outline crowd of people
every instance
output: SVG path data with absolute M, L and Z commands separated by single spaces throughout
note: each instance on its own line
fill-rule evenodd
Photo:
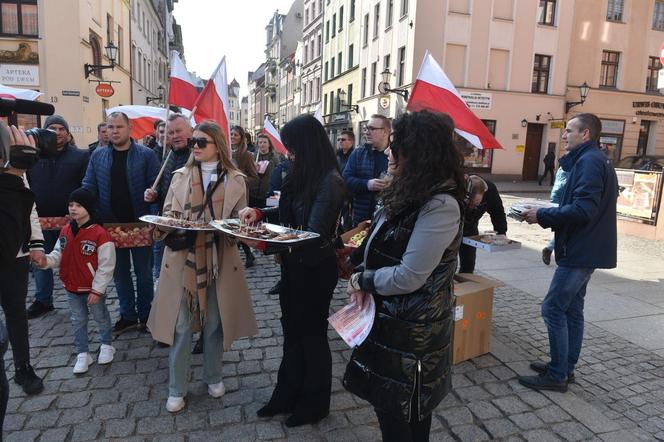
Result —
M 257 327 L 245 273 L 254 263 L 254 252 L 275 255 L 282 271 L 280 282 L 270 291 L 279 295 L 283 333 L 283 355 L 271 399 L 256 412 L 263 419 L 287 413 L 287 427 L 317 422 L 329 414 L 333 363 L 327 335 L 330 304 L 338 279 L 338 234 L 366 220 L 372 220 L 366 240 L 348 258 L 354 270 L 346 288 L 351 301 L 363 306 L 372 295 L 376 306 L 376 318 L 368 338 L 354 350 L 343 377 L 344 387 L 374 406 L 384 441 L 428 440 L 433 410 L 451 389 L 451 343 L 453 327 L 453 279 L 460 259 L 462 272 L 474 272 L 475 252 L 462 244 L 462 236 L 477 234 L 480 217 L 488 211 L 497 234 L 505 234 L 508 226 L 497 186 L 484 178 L 464 175 L 463 158 L 455 144 L 454 122 L 445 114 L 423 111 L 405 114 L 393 121 L 381 115 L 372 115 L 364 132 L 365 143 L 356 147 L 352 131 L 340 132 L 336 153 L 323 126 L 311 115 L 302 115 L 283 125 L 280 136 L 289 155 L 280 156 L 267 136 L 258 135 L 255 147 L 243 127 L 233 126 L 228 141 L 220 125 L 207 121 L 194 126 L 180 113 L 154 124 L 154 134 L 142 145 L 130 137 L 132 123 L 124 113 L 114 112 L 98 128 L 99 139 L 85 151 L 74 146 L 66 119 L 54 114 L 43 125 L 57 133 L 57 152 L 28 169 L 24 181 L 35 195 L 18 255 L 0 269 L 4 281 L 1 294 L 16 370 L 14 379 L 28 395 L 42 392 L 43 384 L 30 365 L 27 320 L 53 311 L 53 268 L 58 268 L 69 302 L 76 357 L 73 373 L 84 374 L 95 360 L 89 352 L 87 326 L 90 312 L 98 326 L 100 347 L 97 364 L 110 364 L 114 356 L 112 337 L 133 329 L 148 333 L 169 351 L 168 412 L 178 412 L 186 406 L 194 333 L 201 334 L 192 352 L 203 352 L 203 379 L 212 398 L 224 395 L 222 354 L 236 339 L 256 335 Z M 615 266 L 615 174 L 598 148 L 598 118 L 583 113 L 569 121 L 564 137 L 568 154 L 559 161 L 567 176 L 559 207 L 528 211 L 526 221 L 553 228 L 556 240 L 549 246 L 559 265 L 542 309 L 551 344 L 551 362 L 530 365 L 541 375 L 519 377 L 529 388 L 565 391 L 579 356 L 583 333 L 583 298 L 593 269 Z M 320 236 L 289 247 L 237 239 L 217 231 L 193 231 L 157 226 L 152 245 L 116 249 L 102 223 L 134 223 L 143 215 L 158 213 L 173 218 L 202 221 L 237 218 L 248 224 L 263 220 L 315 232 Z M 113 279 L 119 300 L 118 321 L 112 326 L 105 296 Z M 41 230 L 37 217 L 69 217 L 62 230 Z M 35 299 L 25 311 L 30 261 L 36 286 Z M 3 172 L 0 178 L 18 189 L 24 185 Z M 267 197 L 279 194 L 278 207 L 266 207 Z M 586 251 L 599 246 L 603 249 L 590 257 Z M 15 144 L 35 143 L 24 136 Z M 12 127 L 13 140 L 23 135 Z

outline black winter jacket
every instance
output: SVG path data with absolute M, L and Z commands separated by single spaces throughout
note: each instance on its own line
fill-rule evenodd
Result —
M 0 174 L 0 216 L 0 266 L 5 267 L 11 264 L 15 259 L 23 244 L 27 243 L 31 234 L 30 215 L 34 202 L 34 195 L 32 191 L 24 186 L 24 181 L 19 177 L 6 172 Z
M 494 183 L 485 179 L 488 187 L 480 204 L 476 207 L 472 209 L 466 209 L 464 220 L 464 236 L 471 236 L 479 234 L 478 227 L 479 222 L 483 215 L 487 212 L 489 213 L 494 230 L 499 234 L 505 234 L 507 231 L 507 222 L 502 200 Z
M 384 296 L 373 293 L 376 304 L 376 312 L 373 327 L 367 339 L 354 350 L 344 376 L 343 382 L 346 389 L 369 402 L 377 409 L 407 421 L 414 415 L 421 421 L 430 414 L 451 389 L 451 377 L 453 317 L 453 278 L 457 264 L 457 254 L 462 239 L 461 224 L 456 237 L 445 251 L 438 265 L 421 288 L 412 293 L 402 295 Z M 414 208 L 382 224 L 370 243 L 365 267 L 362 278 L 373 277 L 370 273 L 380 268 L 399 264 L 407 246 L 419 214 L 419 208 Z M 416 406 L 416 410 L 411 410 L 412 403 Z
M 307 204 L 300 195 L 294 193 L 292 183 L 287 177 L 281 191 L 279 207 L 275 207 L 262 209 L 263 216 L 270 222 L 283 224 L 298 229 L 318 233 L 321 237 L 311 240 L 302 242 L 293 247 L 276 246 L 267 248 L 265 253 L 286 253 L 290 255 L 289 259 L 295 259 L 297 262 L 315 264 L 323 257 L 335 254 L 336 224 L 347 193 L 343 179 L 336 170 L 331 170 L 322 181 L 312 203 Z

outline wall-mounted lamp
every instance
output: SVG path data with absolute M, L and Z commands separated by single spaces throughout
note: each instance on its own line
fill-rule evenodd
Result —
M 524 128 L 526 128 L 528 124 L 528 120 L 524 118 L 524 119 L 521 120 L 521 126 Z
M 378 88 L 379 92 L 384 95 L 388 93 L 394 93 L 403 97 L 405 101 L 408 101 L 409 95 L 409 91 L 404 88 L 398 88 L 390 89 L 390 81 L 392 74 L 387 67 L 381 74 L 383 81 L 379 83 Z
M 160 84 L 157 89 L 158 93 L 158 96 L 154 97 L 149 97 L 151 96 L 146 97 L 146 104 L 150 104 L 152 102 L 158 102 L 163 100 L 164 96 L 164 87 Z
M 84 64 L 85 78 L 87 79 L 91 73 L 105 69 L 111 68 L 110 69 L 114 70 L 115 62 L 117 55 L 118 48 L 111 42 L 105 47 L 106 55 L 110 62 L 110 65 L 93 65 L 86 63 Z
M 340 101 L 340 106 L 346 107 L 348 111 L 354 111 L 359 114 L 359 106 L 357 105 L 349 105 L 345 102 L 347 93 L 345 90 L 341 90 L 338 95 L 338 97 Z
M 583 105 L 589 93 L 590 87 L 584 80 L 584 82 L 579 88 L 580 97 L 580 101 L 576 102 L 566 102 L 566 112 L 567 114 L 570 110 L 570 109 L 578 105 Z

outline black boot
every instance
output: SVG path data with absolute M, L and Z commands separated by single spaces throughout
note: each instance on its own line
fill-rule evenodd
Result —
M 44 388 L 42 379 L 37 376 L 30 364 L 26 364 L 15 371 L 14 382 L 21 386 L 24 392 L 28 395 L 34 395 L 42 392 Z

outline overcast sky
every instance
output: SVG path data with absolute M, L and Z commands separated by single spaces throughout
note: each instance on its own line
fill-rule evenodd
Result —
M 286 14 L 294 0 L 180 0 L 175 4 L 174 13 L 175 19 L 182 29 L 187 69 L 207 80 L 225 54 L 227 62 L 227 71 L 229 82 L 235 77 L 240 84 L 242 97 L 247 94 L 247 73 L 256 69 L 265 59 L 264 53 L 266 40 L 265 27 L 275 11 Z

